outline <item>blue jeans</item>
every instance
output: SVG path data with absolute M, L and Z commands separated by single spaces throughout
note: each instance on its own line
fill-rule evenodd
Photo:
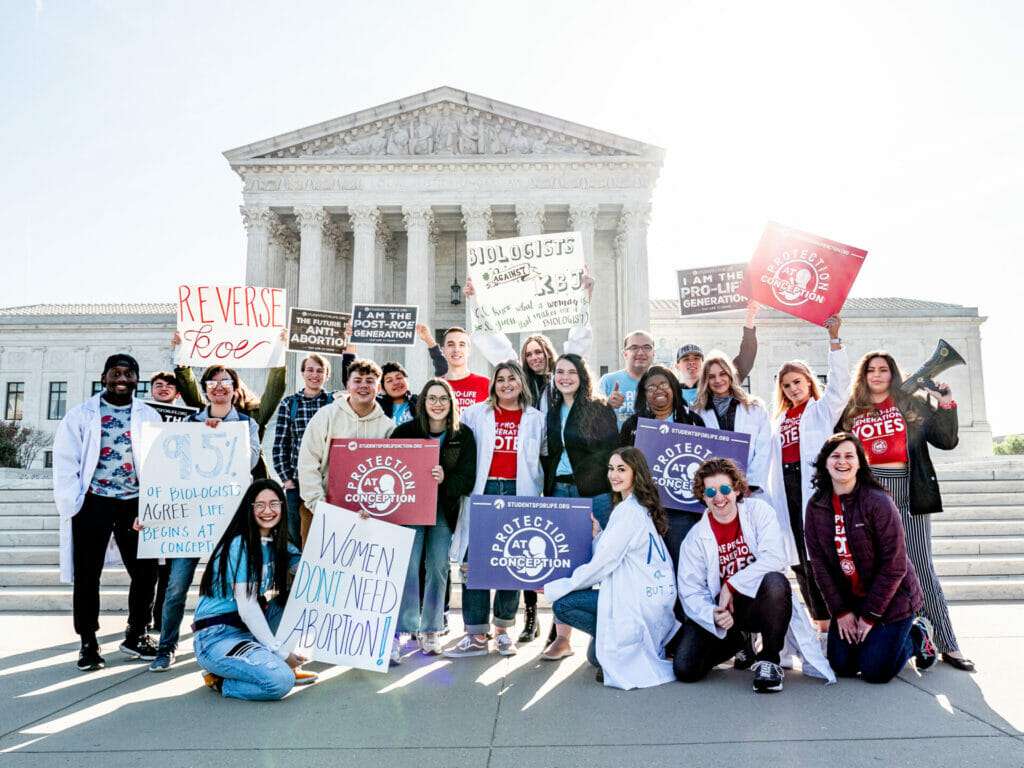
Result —
M 442 630 L 445 594 L 449 572 L 449 561 L 448 556 L 452 538 L 452 533 L 443 514 L 438 510 L 436 522 L 433 526 L 404 526 L 414 531 L 415 536 L 411 550 L 398 622 L 398 631 L 403 633 L 436 632 Z M 424 562 L 425 581 L 421 608 L 420 601 L 420 568 L 421 558 Z
M 301 499 L 298 488 L 294 489 L 285 489 L 286 500 L 287 504 L 287 523 L 289 542 L 301 551 L 302 549 L 302 543 L 300 526 L 301 522 L 299 508 L 301 503 Z
M 183 619 L 188 592 L 192 583 L 199 559 L 195 558 L 172 558 L 167 561 L 170 569 L 161 618 L 161 630 L 158 648 L 160 653 L 175 653 L 178 644 L 181 623 Z
M 598 591 L 591 589 L 584 589 L 571 592 L 556 601 L 553 606 L 553 611 L 558 622 L 580 630 L 590 635 L 593 639 L 588 647 L 587 656 L 592 665 L 598 666 L 595 650 L 595 644 L 597 628 L 598 596 Z
M 479 635 L 489 632 L 492 608 L 490 590 L 480 589 L 469 589 L 464 586 L 462 611 L 466 633 Z M 511 627 L 515 625 L 520 597 L 519 590 L 495 590 L 493 602 L 493 623 L 495 627 Z M 517 493 L 515 480 L 502 480 L 488 479 L 484 489 L 484 494 L 490 495 L 513 496 Z
M 610 492 L 591 497 L 593 514 L 603 529 L 607 526 L 613 506 Z M 555 482 L 552 496 L 562 498 L 582 498 L 575 484 Z
M 839 637 L 837 621 L 831 620 L 827 642 L 827 659 L 838 677 L 854 677 L 860 672 L 862 678 L 868 683 L 886 683 L 898 674 L 913 653 L 910 631 L 913 616 L 903 620 L 875 626 L 860 645 L 852 645 Z
M 223 678 L 222 693 L 224 697 L 252 701 L 270 701 L 282 699 L 295 685 L 294 672 L 283 659 L 266 647 L 258 643 L 248 630 L 226 625 L 218 625 L 197 631 L 194 640 L 194 646 L 197 663 L 205 670 Z M 266 613 L 268 623 L 272 631 L 276 631 L 284 610 L 274 601 L 268 607 Z

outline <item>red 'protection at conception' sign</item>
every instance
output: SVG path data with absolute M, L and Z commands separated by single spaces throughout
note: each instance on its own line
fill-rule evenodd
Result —
M 865 250 L 769 222 L 748 267 L 740 292 L 751 299 L 821 326 L 829 317 L 839 313 L 867 254 Z

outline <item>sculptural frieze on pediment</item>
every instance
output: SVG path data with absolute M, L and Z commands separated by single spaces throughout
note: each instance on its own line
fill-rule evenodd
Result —
M 612 156 L 629 154 L 622 150 L 509 118 L 454 103 L 444 103 L 418 109 L 265 154 L 262 158 L 333 157 L 443 157 L 557 155 Z

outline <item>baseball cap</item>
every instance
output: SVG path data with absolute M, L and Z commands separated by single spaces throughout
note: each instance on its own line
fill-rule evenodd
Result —
M 687 355 L 694 354 L 703 358 L 704 354 L 702 350 L 698 345 L 692 344 L 685 344 L 679 348 L 676 357 L 677 361 Z

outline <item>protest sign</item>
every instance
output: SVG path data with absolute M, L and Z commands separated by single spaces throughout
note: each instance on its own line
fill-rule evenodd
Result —
M 649 463 L 654 481 L 658 485 L 660 498 L 663 506 L 671 509 L 702 513 L 705 509 L 698 499 L 693 486 L 694 474 L 702 462 L 713 457 L 731 459 L 745 472 L 749 453 L 750 436 L 746 434 L 644 418 L 639 418 L 634 446 L 641 451 Z
M 436 520 L 436 502 L 438 486 L 431 473 L 432 468 L 439 464 L 439 442 L 434 440 L 402 439 L 333 439 L 330 446 L 327 491 L 326 498 L 329 503 L 348 510 L 368 512 L 371 516 L 402 525 L 433 525 Z
M 288 317 L 288 351 L 307 352 L 332 355 L 342 355 L 347 342 L 345 335 L 345 327 L 352 315 L 348 313 L 290 307 Z
M 354 304 L 352 314 L 352 343 L 380 346 L 412 346 L 415 341 L 418 306 L 375 304 Z
M 746 264 L 742 263 L 682 270 L 677 270 L 680 312 L 681 316 L 715 312 L 746 307 L 749 298 L 737 292 L 742 282 Z
M 769 222 L 750 262 L 740 291 L 751 299 L 797 317 L 822 326 L 829 317 L 839 313 L 867 254 L 865 250 Z
M 355 513 L 321 502 L 316 507 L 310 530 L 279 626 L 276 637 L 287 649 L 316 661 L 381 672 L 388 672 L 390 654 L 403 594 L 410 553 L 415 535 L 412 530 L 371 519 L 362 519 Z
M 472 330 L 501 333 L 568 328 L 586 325 L 590 323 L 590 302 L 584 283 L 585 260 L 580 232 L 566 232 L 484 241 L 467 242 L 468 274 L 473 283 L 474 299 L 471 305 Z
M 469 502 L 469 543 L 467 587 L 473 589 L 534 589 L 556 579 L 570 575 L 576 567 L 590 560 L 592 537 L 592 500 L 588 498 L 548 498 L 540 497 L 473 495 Z
M 144 403 L 157 411 L 160 415 L 163 422 L 180 422 L 187 421 L 192 414 L 197 413 L 199 409 L 189 406 L 166 403 L 162 403 L 150 400 L 146 400 Z
M 208 557 L 236 510 L 240 499 L 251 481 L 248 423 L 224 421 L 214 429 L 200 422 L 146 423 L 142 425 L 139 461 L 139 520 L 143 527 L 139 537 L 138 558 L 173 557 Z
M 279 338 L 285 326 L 285 292 L 283 288 L 245 286 L 241 285 L 215 286 L 200 284 L 187 284 L 178 286 L 177 330 L 182 340 L 182 363 L 186 365 L 207 366 L 218 363 L 234 367 L 257 368 L 284 364 L 280 360 L 284 348 Z

